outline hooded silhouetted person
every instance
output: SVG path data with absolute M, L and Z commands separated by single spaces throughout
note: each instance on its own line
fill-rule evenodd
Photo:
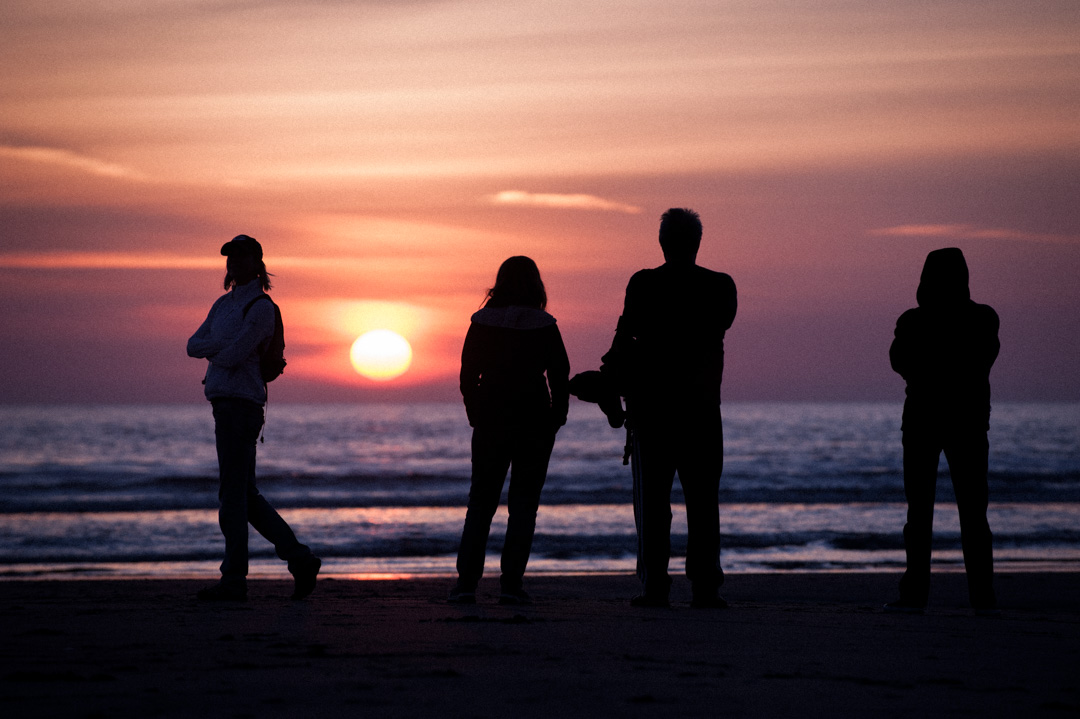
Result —
M 989 373 L 999 351 L 998 316 L 992 308 L 970 300 L 968 269 L 962 251 L 952 247 L 928 253 L 916 295 L 918 306 L 903 313 L 897 323 L 890 353 L 891 366 L 906 381 L 906 399 L 903 413 L 904 483 L 909 515 L 904 529 L 907 569 L 900 583 L 900 599 L 885 606 L 893 611 L 922 612 L 929 597 L 932 524 L 938 462 L 943 451 L 948 462 L 960 517 L 963 550 L 971 603 L 977 611 L 997 611 L 993 583 L 992 537 L 986 518 L 988 500 L 987 469 L 990 398 Z

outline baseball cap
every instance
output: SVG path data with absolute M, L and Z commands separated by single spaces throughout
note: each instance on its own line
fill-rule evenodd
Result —
M 256 259 L 261 260 L 263 256 L 262 248 L 259 242 L 255 238 L 242 234 L 236 236 L 230 241 L 224 244 L 221 249 L 221 254 L 225 256 L 240 255 L 246 254 L 252 256 Z

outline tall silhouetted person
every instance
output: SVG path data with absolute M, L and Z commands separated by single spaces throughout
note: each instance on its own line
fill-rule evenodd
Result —
M 890 353 L 891 367 L 907 381 L 902 423 L 904 484 L 908 510 L 904 533 L 907 567 L 900 583 L 900 599 L 885 606 L 888 611 L 922 613 L 929 598 L 932 526 L 938 464 L 943 451 L 948 462 L 960 519 L 963 552 L 971 605 L 978 613 L 997 613 L 997 604 L 993 584 L 992 536 L 987 520 L 988 429 L 991 408 L 989 374 L 999 351 L 999 318 L 992 308 L 970 300 L 968 270 L 962 251 L 954 247 L 932 251 L 927 256 L 916 295 L 918 306 L 903 313 L 898 320 Z
M 260 243 L 246 235 L 239 235 L 222 247 L 220 253 L 226 257 L 225 294 L 214 303 L 203 323 L 187 343 L 188 356 L 209 360 L 204 382 L 206 398 L 212 403 L 219 468 L 219 525 L 226 541 L 220 583 L 197 592 L 200 600 L 245 600 L 247 595 L 248 553 L 248 523 L 274 545 L 278 556 L 287 562 L 295 582 L 293 598 L 303 598 L 313 591 L 321 562 L 308 547 L 300 543 L 292 530 L 256 488 L 256 443 L 263 424 L 267 390 L 260 365 L 261 354 L 275 333 L 276 309 L 265 293 L 271 287 Z
M 569 362 L 555 318 L 546 312 L 547 296 L 538 268 L 531 258 L 516 255 L 502 263 L 483 307 L 472 316 L 462 351 L 460 385 L 468 418 L 473 429 L 471 487 L 457 561 L 458 580 L 448 597 L 451 603 L 474 604 L 475 592 L 483 572 L 490 527 L 509 468 L 508 519 L 501 560 L 501 604 L 528 604 L 531 597 L 523 590 L 523 578 L 531 550 L 539 502 L 556 433 L 567 419 Z
M 671 492 L 676 472 L 683 488 L 688 524 L 686 574 L 692 585 L 694 607 L 726 607 L 718 591 L 725 579 L 720 564 L 718 489 L 723 466 L 723 436 L 720 404 L 725 334 L 735 318 L 737 307 L 736 287 L 730 276 L 695 264 L 703 230 L 698 214 L 690 210 L 670 208 L 661 218 L 659 240 L 665 262 L 662 266 L 637 272 L 629 280 L 612 350 L 604 358 L 605 364 L 613 364 L 626 405 L 627 422 L 631 439 L 635 518 L 638 536 L 638 573 L 643 589 L 631 602 L 636 606 L 668 606 L 671 581 L 668 570 L 670 556 Z

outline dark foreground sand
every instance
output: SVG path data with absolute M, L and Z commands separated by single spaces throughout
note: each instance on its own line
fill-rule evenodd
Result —
M 1080 574 L 1000 574 L 999 591 L 1006 612 L 999 618 L 976 618 L 966 609 L 963 575 L 935 575 L 933 604 L 926 616 L 885 615 L 879 605 L 893 596 L 896 575 L 734 575 L 725 586 L 729 610 L 691 610 L 685 603 L 685 579 L 676 583 L 672 610 L 636 609 L 627 605 L 636 583 L 626 576 L 531 577 L 528 586 L 538 602 L 527 609 L 496 606 L 494 582 L 484 581 L 479 605 L 462 608 L 444 604 L 447 580 L 362 581 L 323 579 L 308 601 L 288 601 L 289 581 L 253 581 L 249 601 L 238 605 L 199 603 L 192 593 L 207 582 L 167 581 L 0 582 L 0 714 L 7 717 L 326 717 L 349 716 L 436 717 L 758 717 L 1077 716 L 1080 710 Z

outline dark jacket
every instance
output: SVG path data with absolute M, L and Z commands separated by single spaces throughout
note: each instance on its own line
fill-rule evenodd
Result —
M 693 416 L 718 412 L 724 363 L 724 341 L 726 330 L 732 325 L 737 309 L 736 288 L 731 276 L 690 263 L 678 264 L 669 262 L 657 268 L 642 270 L 633 275 L 627 287 L 623 312 L 620 318 L 612 353 L 604 357 L 621 364 L 622 393 L 627 399 L 627 409 L 632 421 L 640 425 L 644 421 L 670 421 L 674 415 Z
M 929 252 L 923 269 L 917 294 L 918 307 L 906 311 L 898 319 L 890 352 L 891 367 L 906 380 L 906 398 L 903 417 L 903 430 L 987 429 L 991 410 L 989 374 L 1000 349 L 998 335 L 999 317 L 990 306 L 973 302 L 970 298 L 967 266 L 961 250 L 953 247 Z
M 460 388 L 470 423 L 473 427 L 503 423 L 542 425 L 555 429 L 565 424 L 568 408 L 569 360 L 554 317 L 540 309 L 513 306 L 509 307 L 486 307 L 474 314 L 463 346 L 460 379 Z

